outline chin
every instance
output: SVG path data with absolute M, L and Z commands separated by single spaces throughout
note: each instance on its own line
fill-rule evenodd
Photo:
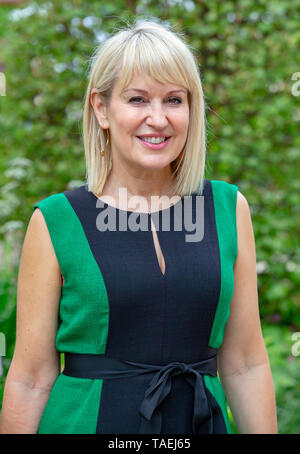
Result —
M 162 169 L 166 167 L 170 166 L 172 161 L 161 156 L 162 157 L 154 156 L 156 157 L 152 157 L 146 160 L 144 158 L 141 162 L 141 165 L 145 168 L 149 169 L 150 170 L 157 170 Z

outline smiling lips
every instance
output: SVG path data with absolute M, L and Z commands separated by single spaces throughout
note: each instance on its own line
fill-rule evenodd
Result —
M 170 136 L 154 135 L 144 135 L 142 136 L 137 136 L 138 139 L 140 143 L 141 143 L 148 148 L 153 149 L 161 149 L 165 147 L 168 143 L 171 137 Z
M 148 136 L 150 137 L 144 136 L 139 136 L 139 138 L 147 142 L 148 142 L 156 144 L 160 143 L 166 140 L 169 137 L 163 136 L 158 137 L 154 136 Z

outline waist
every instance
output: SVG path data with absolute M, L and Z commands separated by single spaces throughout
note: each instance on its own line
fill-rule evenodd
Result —
M 207 358 L 191 363 L 187 363 L 178 361 L 174 361 L 164 364 L 153 364 L 136 362 L 110 357 L 103 354 L 87 354 L 65 353 L 65 366 L 63 372 L 64 375 L 80 378 L 99 379 L 125 377 L 135 376 L 143 374 L 149 374 L 164 370 L 171 370 L 173 375 L 177 375 L 181 373 L 190 375 L 193 371 L 213 376 L 217 376 L 217 358 L 216 354 Z
M 209 424 L 208 433 L 213 433 L 213 412 L 210 405 L 204 383 L 203 375 L 208 374 L 208 375 L 217 376 L 217 355 L 192 363 L 177 362 L 175 361 L 161 365 L 142 363 L 112 358 L 105 355 L 65 353 L 65 367 L 63 371 L 64 375 L 81 378 L 100 379 L 115 379 L 127 377 L 131 377 L 143 374 L 152 374 L 146 389 L 144 398 L 141 403 L 139 411 L 140 417 L 140 434 L 158 434 L 162 433 L 162 423 L 161 404 L 168 396 L 172 387 L 172 378 L 177 375 L 183 374 L 185 379 L 194 390 L 193 433 L 200 433 L 202 424 Z

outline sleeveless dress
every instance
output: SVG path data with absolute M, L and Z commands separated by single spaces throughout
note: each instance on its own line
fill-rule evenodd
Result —
M 234 286 L 233 266 L 237 256 L 236 206 L 238 186 L 223 181 L 206 179 L 202 195 L 194 193 L 184 197 L 168 208 L 152 213 L 139 213 L 118 209 L 99 200 L 85 185 L 47 197 L 33 206 L 42 210 L 64 281 L 59 307 L 59 324 L 56 340 L 56 350 L 70 357 L 63 371 L 58 376 L 52 389 L 38 428 L 39 434 L 127 434 L 150 433 L 174 434 L 211 433 L 232 433 L 228 416 L 226 400 L 216 369 L 216 354 L 222 344 Z M 119 366 L 123 364 L 139 372 L 142 366 L 156 368 L 145 373 L 122 373 L 116 377 L 97 372 L 96 362 Z M 160 269 L 151 230 L 151 217 L 155 225 L 159 243 L 165 263 L 165 274 Z M 110 219 L 108 230 L 103 227 Z M 200 364 L 198 370 L 190 364 Z M 124 229 L 124 220 L 129 223 Z

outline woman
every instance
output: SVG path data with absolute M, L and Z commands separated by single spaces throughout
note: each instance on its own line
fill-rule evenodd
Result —
M 1 433 L 232 433 L 225 403 L 228 399 L 239 433 L 276 433 L 276 411 L 273 385 L 269 362 L 261 331 L 258 307 L 254 235 L 247 201 L 235 185 L 222 181 L 205 179 L 205 105 L 198 69 L 191 51 L 180 35 L 160 25 L 148 21 L 118 32 L 105 42 L 95 54 L 86 95 L 83 123 L 88 183 L 75 189 L 52 195 L 36 204 L 24 241 L 19 272 L 16 347 L 6 382 L 1 425 Z M 65 352 L 65 369 L 60 373 L 60 352 Z M 193 237 L 190 226 L 202 230 Z

